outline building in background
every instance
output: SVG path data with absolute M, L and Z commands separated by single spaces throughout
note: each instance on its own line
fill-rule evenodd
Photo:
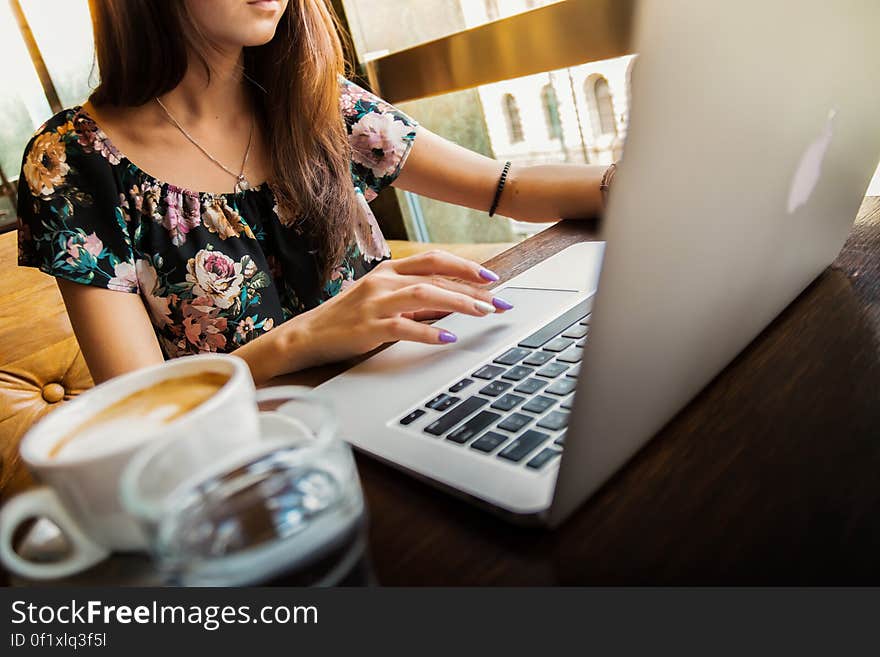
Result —
M 494 155 L 498 159 L 527 164 L 556 163 L 610 163 L 620 158 L 626 134 L 628 111 L 630 102 L 629 77 L 635 56 L 628 56 L 481 86 L 478 91 Z M 558 1 L 554 0 L 458 0 L 466 28 L 474 27 L 493 20 Z
M 628 56 L 482 86 L 478 90 L 495 158 L 526 164 L 558 163 L 607 164 L 620 158 L 625 140 L 630 99 L 628 80 L 634 57 Z
M 630 100 L 630 73 L 636 56 L 627 56 L 481 86 L 477 89 L 494 158 L 523 164 L 568 163 L 610 164 L 620 158 L 625 140 Z M 549 4 L 559 0 L 458 0 L 466 28 L 474 27 L 506 16 Z M 547 225 L 512 221 L 513 231 L 520 237 L 536 232 Z

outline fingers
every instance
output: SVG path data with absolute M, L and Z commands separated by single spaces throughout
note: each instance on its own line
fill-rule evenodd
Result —
M 479 284 L 485 284 L 499 281 L 498 275 L 477 263 L 443 251 L 430 251 L 425 253 L 416 255 L 390 262 L 389 266 L 398 273 L 404 275 L 430 276 L 435 275 L 456 278 Z
M 502 312 L 512 309 L 513 305 L 500 296 L 496 296 L 492 291 L 467 283 L 438 276 L 399 276 L 400 287 L 422 284 L 430 284 L 443 289 L 470 296 L 476 299 L 493 305 L 496 312 Z
M 429 344 L 450 344 L 456 342 L 457 336 L 446 330 L 433 327 L 413 320 L 399 316 L 385 320 L 383 325 L 386 341 L 404 340 Z
M 473 316 L 481 317 L 496 312 L 496 308 L 493 304 L 462 293 L 452 291 L 427 283 L 420 283 L 402 288 L 377 299 L 377 305 L 381 310 L 381 315 L 390 316 L 409 312 L 426 311 L 457 312 Z

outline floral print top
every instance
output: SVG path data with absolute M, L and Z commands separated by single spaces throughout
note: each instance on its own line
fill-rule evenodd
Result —
M 126 293 L 140 293 L 166 358 L 203 352 L 229 352 L 301 312 L 314 308 L 391 255 L 368 202 L 396 179 L 414 142 L 417 124 L 405 114 L 347 80 L 340 80 L 340 107 L 351 145 L 351 174 L 359 209 L 354 241 L 328 281 L 319 281 L 317 264 L 307 236 L 296 224 L 288 226 L 280 222 L 270 184 L 264 183 L 237 195 L 190 191 L 152 177 L 123 155 L 81 107 L 60 112 L 42 127 L 26 148 L 19 182 L 18 221 L 19 265 L 36 267 L 53 276 Z

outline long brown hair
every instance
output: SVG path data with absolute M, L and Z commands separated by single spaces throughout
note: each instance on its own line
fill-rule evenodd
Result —
M 283 223 L 290 224 L 301 220 L 313 239 L 319 271 L 323 281 L 340 261 L 351 239 L 355 199 L 350 173 L 350 149 L 340 112 L 338 76 L 345 73 L 345 59 L 335 15 L 326 0 L 290 0 L 270 43 L 245 49 L 244 73 L 260 86 L 253 85 L 256 108 L 264 124 L 272 174 L 271 182 Z M 139 106 L 177 87 L 189 66 L 188 52 L 196 53 L 207 68 L 204 50 L 208 46 L 188 15 L 185 3 L 178 0 L 90 0 L 100 83 L 89 99 L 97 106 Z

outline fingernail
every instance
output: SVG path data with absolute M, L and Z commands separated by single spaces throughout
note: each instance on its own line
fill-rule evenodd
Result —
M 515 307 L 511 303 L 499 297 L 493 297 L 492 302 L 495 307 L 501 310 L 509 310 Z
M 494 282 L 498 281 L 500 277 L 494 272 L 490 270 L 485 268 L 481 268 L 479 272 L 479 276 L 485 280 L 490 282 Z
M 457 336 L 450 332 L 445 330 L 441 330 L 439 334 L 439 338 L 440 342 L 445 343 L 453 343 L 457 341 Z
M 484 314 L 488 314 L 496 312 L 495 306 L 482 300 L 477 300 L 473 303 L 478 311 Z

